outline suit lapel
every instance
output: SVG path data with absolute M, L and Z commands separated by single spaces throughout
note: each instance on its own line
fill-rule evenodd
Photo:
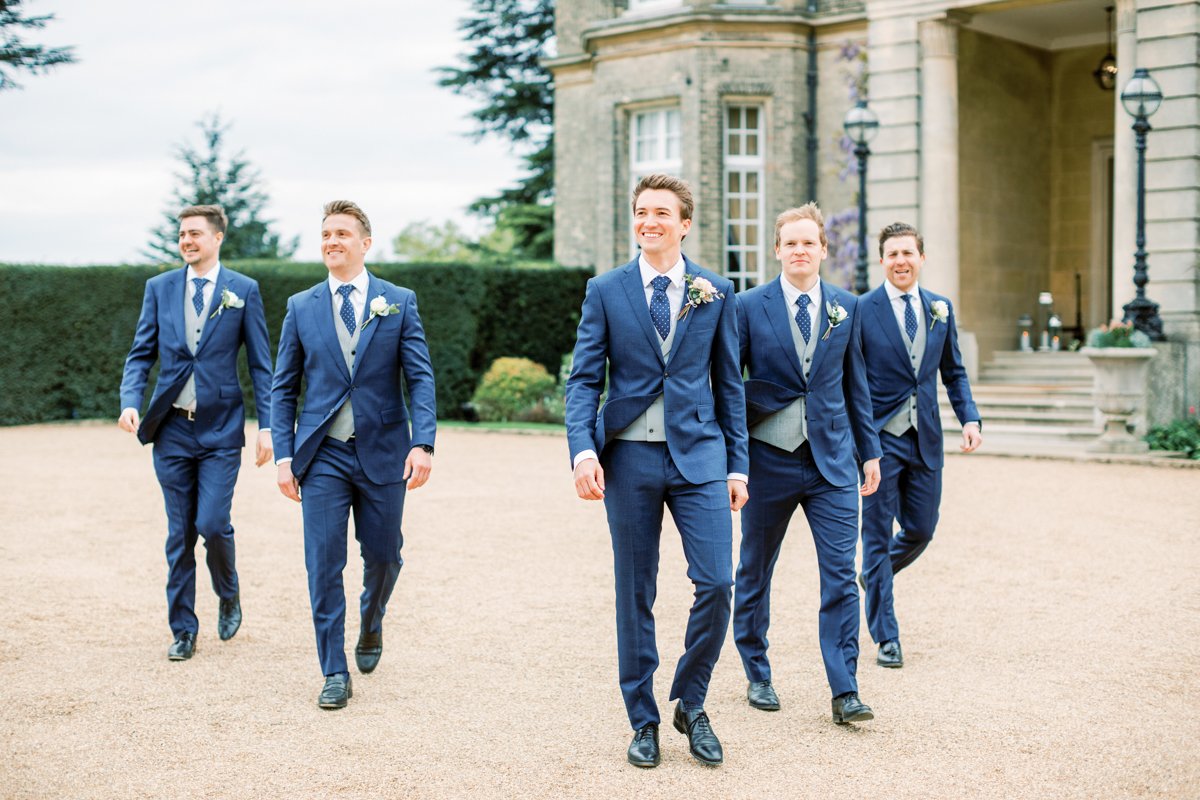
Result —
M 210 303 L 205 312 L 208 318 L 204 320 L 196 352 L 197 356 L 212 337 L 215 328 L 228 310 L 223 311 L 214 317 L 212 315 L 220 308 L 223 294 L 228 288 L 231 276 L 227 268 L 222 267 L 219 273 L 219 278 L 215 286 Z
M 668 364 L 676 353 L 680 350 L 680 346 L 693 318 L 705 306 L 701 305 L 695 308 L 691 308 L 684 317 L 676 322 L 676 330 L 671 350 L 667 357 Z M 684 256 L 683 257 L 685 267 L 684 274 L 683 300 L 681 306 L 681 312 L 688 302 L 688 289 L 687 276 L 691 275 L 695 279 L 699 274 L 698 267 Z
M 791 329 L 792 319 L 789 313 L 790 309 L 785 299 L 780 281 L 784 280 L 781 276 L 764 289 L 762 298 L 767 318 L 778 340 L 781 349 L 786 353 L 786 357 L 801 385 L 806 385 Z
M 875 292 L 871 299 L 871 305 L 875 310 L 877 325 L 884 331 L 884 335 L 896 350 L 898 357 L 905 363 L 910 363 L 910 356 L 896 320 L 885 286 L 881 285 Z
M 809 381 L 812 382 L 824 359 L 824 354 L 828 348 L 828 340 L 822 338 L 829 327 L 827 305 L 836 299 L 831 286 L 825 282 L 821 280 L 821 300 L 817 315 L 819 322 L 812 334 L 817 337 L 814 346 L 813 362 L 809 372 Z M 835 335 L 830 331 L 830 336 Z
M 168 317 L 174 319 L 176 334 L 183 349 L 187 350 L 187 323 L 184 304 L 187 299 L 186 278 L 187 268 L 185 267 L 176 271 L 176 275 L 169 284 L 167 295 L 167 305 Z
M 375 332 L 383 318 L 376 319 L 360 331 L 358 343 L 356 347 L 357 354 L 354 360 L 354 368 L 351 374 L 352 379 L 357 372 Z M 367 291 L 363 314 L 363 319 L 358 323 L 361 324 L 370 318 L 370 305 L 373 298 L 384 295 L 383 288 L 379 280 L 372 274 L 368 273 L 368 282 Z
M 335 323 L 332 308 L 332 301 L 328 281 L 324 280 L 313 289 L 310 298 L 313 305 L 312 313 L 315 318 L 314 323 L 319 335 L 326 345 L 338 368 L 346 378 L 351 378 L 345 363 L 345 358 L 334 327 Z
M 621 282 L 631 306 L 633 318 L 638 321 L 660 364 L 665 364 L 661 349 L 661 340 L 651 321 L 645 295 L 645 288 L 642 284 L 638 260 L 634 259 L 630 264 L 625 267 Z M 678 340 L 679 331 L 677 330 L 676 335 Z
M 922 373 L 927 373 L 927 368 L 938 363 L 940 359 L 931 357 L 931 355 L 941 350 L 944 339 L 946 323 L 936 322 L 931 311 L 931 300 L 929 294 L 923 289 L 918 289 L 924 313 L 924 324 L 926 328 L 926 340 L 924 352 L 922 358 Z M 935 346 L 935 337 L 937 341 Z

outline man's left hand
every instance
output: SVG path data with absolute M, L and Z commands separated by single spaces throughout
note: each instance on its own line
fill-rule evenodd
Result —
M 273 445 L 270 431 L 259 431 L 257 438 L 256 445 L 256 467 L 260 467 L 272 459 L 273 455 Z
M 747 483 L 742 480 L 727 480 L 730 502 L 731 511 L 739 511 L 745 504 L 749 498 Z
M 865 497 L 871 495 L 877 491 L 881 479 L 880 462 L 880 458 L 874 458 L 863 463 L 863 481 L 860 491 L 860 495 Z
M 963 442 L 960 448 L 962 452 L 967 453 L 972 452 L 981 446 L 983 440 L 978 423 L 970 422 L 963 426 Z
M 432 468 L 432 456 L 420 447 L 413 447 L 407 457 L 403 476 L 408 482 L 408 489 L 416 490 L 427 482 Z

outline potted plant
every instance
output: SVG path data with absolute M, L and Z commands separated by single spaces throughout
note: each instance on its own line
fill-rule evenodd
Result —
M 1102 325 L 1089 333 L 1087 346 L 1082 349 L 1094 366 L 1094 402 L 1104 419 L 1104 432 L 1088 449 L 1095 452 L 1124 453 L 1143 453 L 1148 451 L 1148 444 L 1130 434 L 1130 416 L 1140 409 L 1146 392 L 1149 360 L 1157 354 L 1148 336 L 1134 328 L 1132 324 L 1114 320 L 1108 325 Z

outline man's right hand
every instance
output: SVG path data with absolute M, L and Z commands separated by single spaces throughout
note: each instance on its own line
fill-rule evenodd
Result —
M 287 461 L 278 465 L 277 479 L 277 483 L 281 492 L 284 496 L 297 502 L 301 502 L 300 491 L 298 482 L 294 476 L 290 465 L 292 461 Z
M 139 426 L 139 415 L 136 408 L 127 408 L 122 411 L 117 423 L 120 428 L 130 433 L 136 433 Z
M 589 458 L 579 462 L 574 471 L 574 478 L 576 490 L 579 497 L 586 500 L 604 500 L 604 475 L 602 467 L 596 459 Z

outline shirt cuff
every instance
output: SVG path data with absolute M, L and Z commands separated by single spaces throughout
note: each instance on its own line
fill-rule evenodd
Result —
M 284 457 L 276 460 L 274 464 L 279 465 L 290 462 L 294 459 L 291 457 Z
M 595 451 L 588 449 L 590 450 L 584 450 L 577 454 L 573 460 L 572 468 L 575 469 L 583 461 L 589 459 L 596 459 L 598 462 L 598 457 Z
M 270 433 L 271 429 L 269 427 L 267 428 L 261 428 L 259 429 L 259 433 Z
M 727 480 L 737 480 L 748 484 L 748 476 L 740 473 L 734 473 L 732 472 L 727 474 Z

